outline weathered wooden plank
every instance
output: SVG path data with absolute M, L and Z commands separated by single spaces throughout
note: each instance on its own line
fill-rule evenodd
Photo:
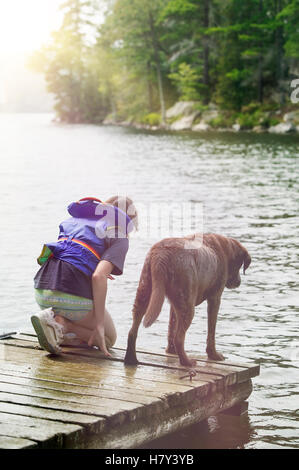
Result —
M 0 449 L 28 449 L 37 448 L 37 444 L 36 442 L 25 439 L 18 438 L 5 436 L 0 434 Z
M 162 398 L 171 397 L 172 401 L 178 395 L 183 392 L 187 392 L 195 390 L 195 386 L 176 385 L 153 381 L 151 376 L 151 380 L 135 379 L 130 377 L 108 374 L 104 377 L 98 369 L 94 372 L 86 369 L 85 373 L 70 371 L 63 369 L 64 377 L 60 381 L 71 384 L 79 384 L 87 386 L 100 387 L 107 390 L 125 390 L 134 393 L 134 388 L 143 394 L 150 390 L 154 396 Z M 61 375 L 62 371 L 54 368 L 56 367 L 40 368 L 42 367 L 26 369 L 26 366 L 9 363 L 4 364 L 5 368 L 1 368 L 1 362 L 0 367 L 2 373 L 12 373 L 19 375 L 25 375 L 34 378 L 38 378 L 57 381 Z M 209 382 L 196 382 L 203 387 L 200 389 L 204 392 Z
M 64 392 L 52 390 L 45 390 L 32 387 L 29 388 L 16 386 L 10 387 L 4 384 L 1 387 L 4 392 L 24 394 L 29 395 L 28 399 L 36 398 L 57 400 L 56 404 L 47 402 L 48 407 L 62 409 L 69 411 L 76 411 L 90 413 L 106 417 L 115 420 L 115 419 L 122 420 L 126 418 L 135 419 L 140 413 L 147 414 L 151 412 L 158 412 L 165 403 L 158 399 L 153 399 L 146 408 L 142 406 L 142 403 L 134 402 L 127 402 L 119 399 L 103 399 L 99 400 L 95 397 L 90 397 L 82 396 L 68 392 Z M 28 402 L 20 401 L 20 397 L 14 397 L 13 403 L 19 403 L 32 404 L 31 400 Z M 58 376 L 65 375 L 65 368 L 58 370 Z M 86 365 L 84 365 L 84 370 L 83 375 L 86 374 Z M 26 359 L 23 354 L 22 360 Z M 52 361 L 51 365 L 56 363 Z M 103 372 L 97 368 L 97 371 Z M 34 404 L 38 402 L 35 399 Z M 121 414 L 125 415 L 122 418 Z M 45 402 L 43 401 L 43 407 Z M 127 413 L 121 413 L 125 411 Z
M 137 391 L 133 394 L 132 392 L 125 392 L 121 390 L 104 390 L 100 387 L 93 387 L 57 382 L 32 378 L 5 375 L 0 372 L 0 390 L 2 390 L 1 385 L 2 381 L 6 384 L 13 384 L 27 386 L 33 386 L 37 388 L 48 389 L 60 392 L 69 392 L 73 394 L 78 394 L 79 396 L 94 397 L 98 399 L 107 398 L 127 401 L 131 401 L 135 403 L 146 404 L 152 403 L 154 399 L 158 397 L 144 395 Z
M 179 385 L 170 387 L 166 384 L 158 382 L 154 382 L 152 376 L 150 380 L 145 381 L 141 380 L 137 381 L 137 386 L 139 386 L 139 395 L 136 394 L 135 403 L 137 400 L 138 396 L 142 394 L 148 389 L 144 388 L 149 386 L 156 389 L 156 395 L 147 400 L 150 405 L 153 406 L 158 403 L 156 399 L 161 399 L 169 404 L 173 405 L 178 401 L 183 400 L 187 401 L 204 394 L 209 393 L 209 391 L 211 384 L 207 382 L 196 382 L 200 389 L 194 387 L 187 387 Z M 107 388 L 107 392 L 114 386 L 114 397 L 118 400 L 121 398 L 122 384 L 127 385 L 127 382 L 133 386 L 132 380 L 120 377 L 114 382 L 112 377 L 107 377 L 107 380 L 105 377 L 105 385 Z M 85 369 L 84 385 L 88 386 L 92 385 L 98 389 L 102 384 L 96 381 L 93 373 L 90 376 L 91 383 L 88 374 Z M 21 375 L 22 373 L 17 366 L 5 364 L 5 367 L 1 369 L 0 382 L 3 375 L 11 370 L 12 366 L 14 374 Z M 57 380 L 60 374 L 50 368 L 44 371 L 46 379 L 51 378 Z M 73 371 L 69 378 L 64 368 L 64 381 L 69 380 L 74 384 L 74 375 Z M 36 380 L 40 375 L 41 372 L 39 368 L 38 374 L 30 369 L 29 376 Z M 8 378 L 1 381 L 8 383 L 12 381 Z M 136 393 L 130 388 L 131 397 L 134 397 L 133 393 Z M 184 395 L 182 398 L 180 391 L 184 391 Z M 81 377 L 75 382 L 80 383 L 81 381 Z M 81 393 L 85 395 L 85 391 L 81 389 Z M 144 400 L 139 400 L 141 404 Z M 134 384 L 136 389 L 136 380 Z M 52 386 L 47 388 L 56 388 Z M 87 400 L 83 399 L 85 403 Z
M 69 387 L 77 386 L 84 389 L 99 389 L 106 393 L 114 393 L 123 392 L 130 395 L 136 393 L 151 398 L 164 397 L 172 393 L 169 389 L 165 390 L 164 385 L 162 389 L 157 387 L 153 390 L 152 390 L 148 380 L 147 382 L 140 380 L 136 381 L 135 384 L 130 380 L 117 376 L 107 377 L 106 382 L 99 381 L 93 374 L 87 374 L 86 376 L 70 374 L 65 373 L 63 378 L 57 377 L 54 371 L 40 368 L 37 370 L 32 371 L 18 364 L 5 364 L 5 368 L 2 368 L 0 362 L 0 372 L 1 376 L 11 377 L 24 378 L 42 381 L 55 384 L 53 386 L 55 389 L 56 384 Z M 176 392 L 179 393 L 190 390 L 190 388 L 183 385 L 177 387 Z M 207 382 L 201 382 L 204 384 Z
M 199 361 L 198 365 L 195 370 L 200 374 L 217 375 L 225 379 L 226 386 L 235 383 L 240 383 L 256 375 L 256 371 L 254 368 L 246 369 L 235 366 L 228 366 L 223 363 L 204 361 Z M 149 355 L 149 353 L 139 354 L 140 364 L 146 365 L 157 366 L 169 369 L 179 369 L 183 370 L 187 369 L 178 364 L 178 358 L 171 356 Z M 98 358 L 103 359 L 103 356 L 101 352 L 95 349 L 82 350 L 82 349 L 67 348 L 67 354 L 70 354 L 87 357 Z M 124 350 L 120 355 L 114 351 L 112 360 L 116 360 L 123 361 Z M 5 344 L 12 345 L 18 345 L 21 341 L 9 339 L 5 340 Z M 197 377 L 201 380 L 207 380 L 207 377 Z
M 132 395 L 131 401 L 127 401 L 117 398 L 98 397 L 94 395 L 63 390 L 59 390 L 48 388 L 39 387 L 35 385 L 21 385 L 2 382 L 0 384 L 0 392 L 2 392 L 45 398 L 56 400 L 61 400 L 65 402 L 81 404 L 93 406 L 98 409 L 102 412 L 102 408 L 106 410 L 105 417 L 115 413 L 115 411 L 121 409 L 121 410 L 134 409 L 139 406 L 145 404 L 136 400 Z M 153 399 L 147 402 L 147 404 L 154 408 L 154 403 L 158 412 L 162 401 Z
M 112 425 L 120 425 L 126 420 L 128 416 L 133 420 L 140 416 L 141 410 L 150 413 L 150 407 L 139 407 L 131 403 L 124 405 L 123 403 L 118 406 L 112 407 L 112 405 L 108 411 L 104 406 L 96 406 L 85 403 L 80 403 L 42 397 L 0 392 L 0 401 L 7 403 L 20 404 L 55 410 L 67 411 L 73 413 L 77 413 L 90 414 L 96 416 L 109 418 Z
M 84 448 L 122 449 L 134 448 L 152 440 L 159 438 L 188 426 L 196 423 L 222 410 L 233 407 L 235 403 L 245 400 L 250 394 L 252 390 L 251 380 L 239 384 L 235 384 L 226 388 L 225 394 L 216 390 L 210 395 L 205 397 L 200 400 L 195 400 L 187 405 L 183 403 L 175 407 L 168 408 L 165 413 L 158 415 L 152 415 L 151 419 L 146 421 L 126 423 L 122 426 L 111 429 L 105 433 L 99 434 L 90 434 L 88 441 L 82 441 L 80 445 Z
M 192 357 L 196 359 L 201 362 L 207 362 L 210 364 L 217 364 L 225 366 L 230 366 L 239 368 L 244 369 L 250 369 L 251 371 L 252 377 L 259 375 L 260 368 L 259 364 L 253 363 L 242 362 L 242 363 L 237 362 L 228 358 L 223 361 L 216 361 L 208 359 L 207 356 L 196 353 L 192 353 Z M 137 348 L 137 354 L 141 353 L 145 355 L 155 356 L 170 357 L 176 358 L 178 356 L 155 351 L 149 351 L 142 348 Z M 14 338 L 18 338 L 36 343 L 38 343 L 37 336 L 33 333 L 28 332 L 26 333 L 21 333 L 14 336 Z M 124 352 L 127 351 L 123 348 L 115 347 L 111 350 L 116 351 Z
M 134 375 L 134 378 L 141 378 L 152 381 L 154 376 L 155 381 L 161 381 L 166 383 L 178 385 L 184 383 L 184 385 L 198 387 L 197 382 L 205 381 L 210 382 L 222 381 L 228 385 L 236 382 L 236 375 L 234 372 L 225 374 L 221 373 L 213 369 L 207 367 L 203 369 L 196 367 L 197 375 L 192 379 L 194 383 L 190 382 L 188 374 L 186 375 L 189 369 L 178 367 L 164 367 L 163 365 L 146 363 L 140 364 L 137 366 L 125 366 L 122 361 L 115 362 L 111 360 L 106 359 L 103 366 L 107 366 L 109 370 L 115 371 L 118 375 L 120 371 L 125 371 L 126 376 L 130 376 Z M 63 357 L 78 357 L 85 358 L 86 362 L 94 364 L 98 364 L 98 361 L 101 360 L 96 349 L 91 355 L 89 352 L 74 350 L 72 349 L 65 353 Z M 182 381 L 182 377 L 186 377 L 186 381 Z M 112 362 L 112 366 L 107 364 L 107 362 Z
M 231 383 L 231 376 L 224 377 L 218 374 L 213 374 L 205 371 L 198 373 L 191 383 L 189 379 L 181 380 L 182 374 L 182 370 L 178 369 L 167 369 L 147 366 L 129 367 L 125 367 L 122 363 L 106 360 L 100 358 L 74 354 L 63 354 L 59 356 L 48 355 L 45 351 L 30 350 L 7 346 L 0 344 L 0 358 L 0 362 L 26 363 L 30 362 L 31 366 L 38 365 L 52 368 L 57 366 L 57 372 L 61 377 L 66 369 L 73 372 L 80 372 L 85 376 L 88 370 L 99 375 L 98 377 L 106 380 L 107 376 L 115 375 L 129 378 L 133 380 L 140 379 L 150 381 L 155 385 L 158 381 L 166 384 L 183 385 L 191 387 L 196 387 L 196 382 L 208 381 L 221 383 L 220 381 Z M 155 377 L 155 381 L 153 383 L 153 377 Z M 58 369 L 60 364 L 60 371 Z M 1 358 L 4 358 L 4 362 Z
M 40 346 L 38 342 L 39 341 L 34 341 L 26 339 L 26 340 L 21 339 L 17 337 L 8 337 L 10 338 L 1 339 L 1 344 L 4 344 L 22 348 L 44 350 Z
M 141 380 L 131 381 L 121 377 L 107 377 L 104 382 L 98 382 L 93 375 L 82 377 L 82 375 L 76 377 L 65 374 L 62 381 L 61 378 L 59 383 L 69 385 L 70 387 L 78 385 L 84 387 L 92 387 L 98 389 L 99 386 L 110 394 L 111 390 L 117 396 L 120 391 L 124 390 L 132 394 L 136 393 L 136 389 L 139 394 L 144 395 L 148 393 L 148 387 L 153 388 L 151 383 L 148 381 L 145 382 Z M 210 388 L 215 385 L 206 382 L 198 383 L 201 388 L 194 388 L 182 386 L 177 386 L 169 391 L 169 385 L 159 383 L 154 383 L 154 390 L 151 397 L 152 400 L 159 398 L 167 402 L 171 407 L 182 400 L 191 400 L 202 395 L 209 393 Z M 12 374 L 18 376 L 26 377 L 34 380 L 38 379 L 42 381 L 44 380 L 56 383 L 60 379 L 51 369 L 42 371 L 39 368 L 38 372 L 25 370 L 24 366 L 14 365 L 10 363 L 8 368 L 6 363 L 6 370 L 1 370 L 1 374 Z M 161 384 L 163 387 L 161 390 Z
M 196 388 L 195 382 L 187 382 L 187 378 L 181 381 L 180 380 L 178 375 L 169 383 L 165 381 L 165 377 L 163 376 L 153 380 L 154 375 L 144 377 L 142 371 L 138 371 L 138 375 L 131 374 L 127 376 L 121 371 L 113 371 L 110 375 L 108 370 L 103 373 L 103 370 L 98 368 L 97 370 L 88 369 L 82 370 L 82 367 L 76 370 L 72 370 L 66 367 L 64 376 L 69 381 L 78 380 L 85 384 L 89 380 L 94 386 L 97 382 L 100 386 L 110 384 L 114 390 L 124 387 L 129 386 L 133 387 L 134 381 L 138 390 L 151 390 L 157 392 L 157 396 L 186 391 Z M 36 377 L 41 377 L 41 374 L 46 374 L 44 378 L 56 378 L 61 376 L 63 372 L 63 368 L 57 368 L 53 367 L 49 372 L 45 369 L 33 369 L 32 373 Z M 208 383 L 195 378 L 198 384 Z M 177 382 L 173 383 L 175 379 Z
M 234 360 L 227 358 L 223 361 L 217 361 L 209 359 L 206 355 L 202 355 L 193 351 L 190 355 L 200 362 L 207 362 L 211 364 L 217 364 L 226 366 L 230 366 L 239 368 L 254 369 L 259 375 L 260 365 L 253 362 L 248 363 L 246 362 L 239 363 Z M 141 353 L 147 355 L 153 356 L 172 357 L 176 358 L 177 356 L 173 354 L 163 353 L 164 352 L 151 351 L 138 347 L 137 351 L 136 349 L 137 354 Z M 113 350 L 126 351 L 124 348 L 113 347 Z M 26 338 L 26 336 L 23 337 Z
M 93 430 L 93 432 L 101 432 L 105 426 L 106 420 L 107 419 L 92 415 L 87 415 L 80 413 L 72 413 L 59 410 L 54 410 L 50 409 L 31 406 L 0 401 L 0 412 L 4 413 L 8 413 L 12 415 L 18 415 L 22 416 L 27 417 L 39 418 L 43 420 L 47 420 L 64 423 L 77 424 L 84 427 L 88 426 L 88 428 Z
M 5 436 L 32 440 L 38 442 L 40 446 L 55 447 L 59 448 L 63 447 L 67 439 L 71 439 L 72 442 L 80 437 L 84 431 L 82 427 L 65 423 L 64 424 L 56 422 L 23 416 L 0 412 L 0 433 Z
M 229 365 L 224 362 L 207 361 L 199 360 L 195 369 L 200 373 L 218 375 L 225 378 L 227 385 L 230 385 L 234 383 L 240 383 L 256 375 L 258 366 L 254 368 L 245 368 L 234 365 Z M 140 365 L 148 365 L 161 367 L 161 368 L 186 370 L 186 368 L 180 365 L 177 357 L 172 355 L 165 356 L 156 354 L 143 353 L 139 353 L 138 357 Z M 64 348 L 64 353 L 87 357 L 98 358 L 105 360 L 107 360 L 99 350 L 95 349 L 68 348 Z M 26 340 L 24 341 L 17 338 L 9 338 L 1 341 L 3 344 L 30 349 L 35 349 L 42 350 L 37 343 Z M 125 350 L 112 350 L 112 357 L 109 361 L 119 361 L 123 362 Z
M 203 373 L 217 375 L 224 377 L 231 376 L 231 383 L 236 383 L 239 377 L 241 379 L 246 378 L 247 381 L 247 370 L 235 367 L 229 367 L 222 364 L 212 363 L 205 361 L 201 361 L 194 369 L 198 370 Z M 174 369 L 184 371 L 189 369 L 180 365 L 177 357 L 171 356 L 151 356 L 138 353 L 139 365 L 153 366 L 168 369 Z M 82 357 L 99 358 L 104 358 L 101 352 L 95 349 L 87 349 L 69 348 L 69 347 L 63 351 L 67 354 L 77 355 Z M 123 362 L 125 351 L 120 352 L 118 351 L 113 351 L 113 357 L 109 360 L 113 361 L 117 360 Z
M 22 333 L 18 333 L 12 337 L 15 339 L 19 339 L 25 341 L 33 342 L 34 343 L 38 343 L 38 340 L 36 335 L 30 335 Z
M 22 334 L 12 338 L 0 341 L 0 427 L 6 439 L 20 439 L 19 444 L 47 447 L 88 448 L 121 448 L 134 447 L 229 408 L 236 407 L 250 395 L 252 387 L 250 377 L 256 375 L 256 369 L 242 365 L 208 360 L 200 358 L 196 367 L 197 375 L 190 381 L 185 367 L 180 366 L 177 357 L 147 352 L 138 352 L 139 366 L 135 367 L 124 366 L 123 359 L 126 350 L 114 348 L 111 359 L 105 359 L 98 349 L 65 348 L 61 356 L 52 356 L 40 349 L 35 334 Z
M 139 355 L 140 363 L 170 368 L 176 368 L 184 370 L 187 368 L 180 365 L 176 356 L 170 355 L 162 355 L 146 353 L 140 353 Z M 24 347 L 28 349 L 35 349 L 42 350 L 36 341 L 21 340 L 17 337 L 15 338 L 8 338 L 1 341 L 4 344 L 19 347 Z M 81 348 L 71 348 L 64 348 L 64 353 L 71 353 L 91 357 L 106 359 L 100 351 L 94 348 L 83 349 Z M 201 367 L 205 367 L 206 371 L 211 368 L 211 364 L 215 365 L 215 372 L 225 376 L 227 372 L 237 372 L 244 369 L 242 368 L 229 368 L 223 363 L 202 361 Z M 112 350 L 112 358 L 109 360 L 116 361 L 123 361 L 125 351 L 120 349 Z
M 234 383 L 241 383 L 242 381 L 246 381 L 250 378 L 250 374 L 248 369 L 239 368 L 213 362 L 213 363 L 205 361 L 198 361 L 197 365 L 193 369 L 202 373 L 216 375 L 227 378 L 227 385 L 230 385 Z M 166 368 L 176 368 L 186 370 L 186 368 L 181 366 L 180 365 L 177 357 L 169 356 L 152 356 L 139 353 L 138 356 L 139 363 L 143 365 L 151 365 Z
M 222 409 L 230 408 L 238 401 L 246 399 L 249 395 L 251 391 L 251 381 L 240 383 L 227 388 L 225 396 L 219 391 L 215 390 L 213 394 L 205 397 L 200 401 L 194 400 L 191 404 L 168 408 L 165 413 L 157 415 L 152 415 L 150 420 L 137 421 L 129 423 L 125 422 L 122 426 L 111 427 L 103 432 L 92 432 L 90 428 L 87 433 L 82 435 L 79 439 L 73 441 L 70 439 L 66 442 L 65 447 L 72 448 L 132 448 L 176 430 L 204 419 Z
M 151 374 L 147 375 L 145 383 L 144 379 L 144 374 L 140 368 L 128 368 L 124 368 L 123 365 L 119 363 L 115 365 L 120 369 L 120 375 L 122 379 L 136 383 L 136 375 L 140 375 L 140 379 L 144 383 L 146 387 L 150 386 L 160 390 L 162 384 L 164 389 L 164 397 L 162 394 L 163 401 L 173 405 L 174 404 L 182 399 L 186 401 L 208 392 L 206 385 L 210 384 L 203 383 L 198 378 L 194 379 L 199 383 L 188 384 L 189 389 L 195 389 L 190 393 L 184 393 L 183 399 L 178 395 L 179 387 L 182 387 L 182 381 L 179 380 L 178 371 L 175 371 L 176 373 L 175 379 L 171 379 L 171 383 L 175 381 L 175 387 L 170 387 L 169 383 L 158 382 L 160 380 L 165 381 L 165 380 L 169 381 L 169 373 L 173 374 L 173 371 L 158 371 L 154 370 Z M 38 360 L 38 364 L 42 363 L 47 371 L 52 370 L 57 377 L 65 376 L 69 365 L 63 364 L 63 368 L 61 368 L 61 362 L 62 358 L 49 359 L 47 354 L 36 351 L 19 351 L 18 348 L 9 348 L 6 351 L 6 358 L 11 357 L 15 360 L 18 355 L 22 362 L 31 363 L 31 371 L 33 366 L 33 356 Z M 95 371 L 97 373 L 101 380 L 107 381 L 107 376 L 111 381 L 111 363 L 106 362 L 107 369 L 103 378 L 103 367 L 99 368 L 98 360 L 95 361 L 96 367 L 88 370 L 86 363 L 86 358 L 84 358 L 84 367 L 82 371 L 82 358 L 72 358 L 70 374 L 74 375 L 74 361 L 79 364 L 79 371 L 76 371 L 83 376 L 88 378 L 88 373 L 94 375 Z M 116 418 L 114 411 L 107 415 L 107 409 L 99 409 L 99 404 L 96 409 L 89 407 L 88 412 L 99 415 L 108 417 L 108 416 Z M 157 402 L 153 401 L 147 410 L 139 410 L 139 412 L 147 413 L 156 408 Z M 37 397 L 44 398 L 50 398 L 49 395 L 34 392 Z M 137 410 L 134 407 L 134 413 L 131 413 L 132 419 L 135 419 Z M 205 385 L 198 391 L 198 385 Z M 81 409 L 76 411 L 86 412 L 86 409 Z M 60 398 L 57 395 L 54 397 L 52 393 L 52 398 Z M 88 400 L 84 397 L 84 405 Z M 94 358 L 92 358 L 92 367 L 94 364 Z M 7 362 L 5 362 L 3 367 L 7 367 Z M 124 407 L 120 407 L 119 411 L 122 411 Z M 108 410 L 110 411 L 111 405 L 109 404 Z M 159 375 L 159 378 L 157 382 L 157 375 Z M 64 408 L 62 409 L 69 410 L 69 408 Z M 129 407 L 126 405 L 125 410 Z M 91 362 L 89 358 L 87 362 Z M 57 363 L 59 367 L 57 371 Z M 185 387 L 183 391 L 187 391 Z M 20 399 L 16 402 L 20 403 Z M 76 398 L 75 402 L 79 402 Z M 161 372 L 162 372 L 163 377 L 161 377 Z M 117 377 L 119 382 L 120 377 Z M 154 375 L 155 380 L 152 379 Z M 31 404 L 31 402 L 27 403 L 25 404 Z M 208 377 L 212 380 L 212 377 Z

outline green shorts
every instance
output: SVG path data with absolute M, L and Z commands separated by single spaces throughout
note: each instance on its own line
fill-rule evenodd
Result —
M 90 299 L 65 293 L 60 291 L 52 290 L 39 289 L 35 289 L 35 298 L 37 302 L 41 309 L 52 308 L 55 314 L 62 316 L 71 321 L 79 321 L 85 318 L 89 312 L 93 309 L 93 301 Z

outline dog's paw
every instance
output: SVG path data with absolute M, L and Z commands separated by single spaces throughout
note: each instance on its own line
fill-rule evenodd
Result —
M 183 366 L 192 368 L 195 367 L 196 367 L 197 363 L 198 362 L 194 359 L 187 358 L 189 359 L 185 360 L 180 360 L 180 364 Z
M 135 366 L 138 365 L 138 361 L 136 357 L 130 355 L 126 355 L 124 359 L 124 364 L 127 365 Z
M 223 361 L 225 358 L 222 354 L 216 351 L 217 350 L 211 351 L 207 350 L 208 358 L 211 360 L 219 361 Z

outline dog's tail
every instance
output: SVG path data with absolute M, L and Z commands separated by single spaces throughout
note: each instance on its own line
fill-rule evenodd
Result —
M 165 284 L 167 273 L 167 258 L 166 253 L 157 250 L 157 252 L 153 251 L 150 258 L 150 264 L 152 283 L 152 289 L 149 304 L 145 313 L 143 323 L 144 327 L 148 327 L 152 325 L 158 317 L 161 311 L 165 297 L 166 293 Z

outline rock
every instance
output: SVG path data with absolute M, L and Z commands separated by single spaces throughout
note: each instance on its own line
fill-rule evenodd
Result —
M 268 129 L 269 133 L 280 134 L 284 134 L 296 131 L 296 129 L 292 122 L 288 122 L 286 123 L 282 123 L 275 125 L 277 126 L 272 126 Z
M 208 107 L 210 111 L 211 110 L 218 110 L 218 108 L 216 104 L 214 103 L 209 103 Z
M 265 121 L 269 119 L 271 114 L 270 112 L 263 112 L 261 117 L 260 117 L 258 122 L 262 125 Z
M 114 119 L 110 116 L 107 116 L 102 123 L 104 125 L 115 125 L 116 123 Z
M 288 122 L 299 124 L 299 111 L 294 111 L 292 112 L 286 113 L 283 117 L 283 121 L 286 123 L 290 123 Z
M 182 101 L 175 103 L 175 105 L 170 108 L 166 111 L 166 118 L 169 119 L 173 118 L 178 116 L 185 115 L 185 116 L 193 113 L 194 112 L 194 108 L 195 102 L 193 101 Z
M 197 124 L 192 127 L 192 131 L 207 131 L 211 129 L 211 127 L 206 123 L 202 121 L 201 122 Z
M 211 121 L 219 116 L 219 114 L 218 110 L 214 109 L 210 110 L 208 110 L 203 112 L 201 116 L 201 120 L 206 123 L 212 122 Z
M 178 120 L 173 122 L 170 126 L 170 130 L 174 130 L 179 131 L 191 129 L 192 125 L 192 124 L 198 113 L 194 113 L 188 116 L 185 116 Z
M 261 126 L 257 126 L 253 127 L 252 131 L 258 133 L 266 132 L 265 131 L 265 129 Z
M 240 124 L 236 123 L 232 126 L 232 129 L 237 132 L 238 132 L 242 129 L 241 128 Z

